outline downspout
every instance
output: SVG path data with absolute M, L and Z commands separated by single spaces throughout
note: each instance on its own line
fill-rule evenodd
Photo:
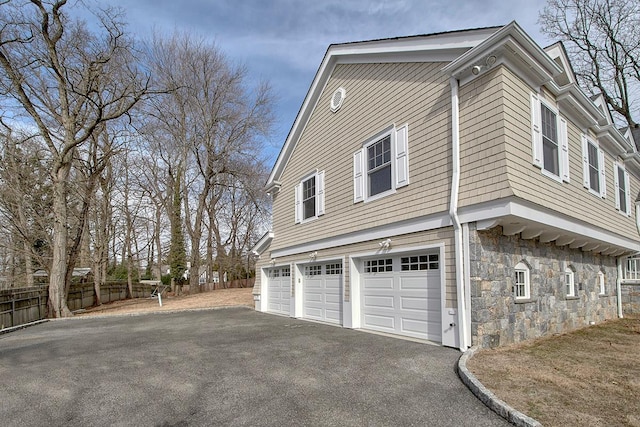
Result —
M 460 151 L 459 128 L 459 82 L 455 77 L 450 77 L 452 113 L 452 169 L 451 194 L 449 213 L 451 217 L 454 229 L 455 262 L 457 297 L 458 330 L 460 350 L 465 352 L 469 346 L 467 339 L 467 331 L 466 300 L 464 282 L 463 238 L 462 229 L 458 215 L 458 202 L 460 179 Z
M 622 296 L 621 295 L 621 284 L 623 273 L 622 259 L 627 257 L 616 257 L 617 271 L 616 286 L 617 306 L 617 310 L 618 318 L 623 318 Z

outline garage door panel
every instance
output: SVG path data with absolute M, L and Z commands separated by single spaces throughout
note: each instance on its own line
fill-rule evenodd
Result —
M 342 324 L 342 266 L 341 262 L 330 262 L 321 264 L 314 263 L 304 266 L 303 295 L 303 316 L 310 319 Z
M 439 257 L 438 253 L 409 255 L 403 255 L 382 260 L 364 261 L 364 272 L 361 277 L 362 324 L 364 328 L 441 342 L 441 278 Z M 383 260 L 386 270 L 382 273 L 378 271 Z M 393 264 L 391 271 L 387 268 Z
M 309 279 L 305 281 L 305 285 L 306 289 L 311 290 L 322 290 L 323 288 L 323 284 L 321 280 L 315 278 L 313 279 Z
M 382 328 L 392 333 L 395 329 L 395 317 L 393 316 L 374 315 L 370 314 L 365 314 L 364 319 L 364 327 Z
M 340 295 L 338 294 L 326 294 L 325 297 L 325 302 L 328 304 L 339 304 L 341 299 Z
M 290 267 L 275 267 L 267 270 L 267 283 L 266 285 L 268 290 L 267 303 L 267 311 L 276 313 L 290 315 L 290 292 L 291 286 Z
M 337 309 L 326 309 L 325 312 L 326 320 L 329 321 L 336 323 L 341 323 L 341 310 Z
M 364 301 L 364 307 L 368 308 L 389 309 L 393 309 L 395 305 L 394 304 L 394 300 L 393 296 L 365 296 Z
M 400 297 L 400 308 L 404 310 L 416 310 L 423 311 L 428 310 L 429 300 L 425 297 Z
M 365 284 L 365 289 L 378 290 L 384 290 L 382 289 L 390 290 L 394 290 L 394 281 L 393 277 L 369 277 Z
M 427 334 L 428 330 L 428 322 L 423 320 L 411 319 L 403 318 L 401 322 L 402 327 L 402 331 L 406 334 L 411 334 L 411 336 L 423 336 Z
M 313 307 L 306 307 L 305 312 L 305 317 L 314 319 L 318 320 L 322 320 L 322 317 L 323 311 L 321 308 Z
M 422 277 L 398 277 L 399 283 L 399 290 L 425 290 L 428 286 L 428 282 L 426 277 L 422 276 Z
M 322 303 L 323 301 L 323 294 L 318 292 L 307 292 L 304 299 L 306 303 Z

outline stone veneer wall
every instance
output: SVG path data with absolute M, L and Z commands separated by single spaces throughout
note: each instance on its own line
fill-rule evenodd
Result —
M 640 284 L 622 284 L 621 287 L 621 299 L 622 303 L 623 315 L 640 314 Z
M 559 247 L 552 243 L 541 243 L 538 239 L 524 240 L 517 236 L 504 236 L 500 226 L 484 231 L 477 231 L 474 224 L 470 224 L 470 278 L 472 343 L 484 347 L 495 347 L 519 342 L 555 333 L 560 333 L 617 317 L 616 298 L 616 260 L 612 257 L 571 249 L 567 246 Z M 526 302 L 515 302 L 512 290 L 515 275 L 514 266 L 524 260 L 530 267 L 531 298 Z M 576 298 L 566 297 L 564 282 L 564 271 L 567 266 L 573 266 L 575 273 L 574 278 L 577 285 Z M 606 292 L 603 296 L 599 295 L 598 271 L 604 271 Z

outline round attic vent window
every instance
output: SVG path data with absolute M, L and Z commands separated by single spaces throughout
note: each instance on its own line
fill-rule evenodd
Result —
M 332 96 L 331 101 L 331 111 L 335 113 L 339 110 L 344 100 L 346 95 L 346 90 L 341 87 L 336 90 Z

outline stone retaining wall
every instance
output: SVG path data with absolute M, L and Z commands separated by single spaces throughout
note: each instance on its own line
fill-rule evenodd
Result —
M 527 340 L 555 333 L 560 333 L 617 317 L 616 298 L 616 258 L 570 248 L 566 246 L 559 247 L 552 243 L 541 243 L 538 239 L 524 240 L 517 236 L 504 236 L 500 226 L 484 231 L 476 231 L 475 224 L 470 224 L 470 268 L 471 324 L 473 345 L 484 347 L 495 347 Z M 512 290 L 514 283 L 515 267 L 521 260 L 530 266 L 531 298 L 525 302 L 516 302 Z M 564 281 L 564 270 L 569 266 L 573 268 L 577 292 L 575 297 L 566 297 Z M 606 293 L 599 294 L 598 271 L 604 272 Z

